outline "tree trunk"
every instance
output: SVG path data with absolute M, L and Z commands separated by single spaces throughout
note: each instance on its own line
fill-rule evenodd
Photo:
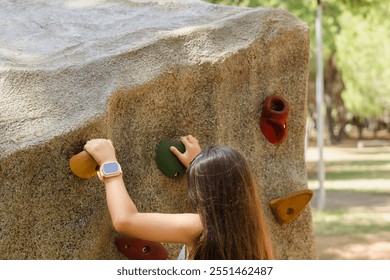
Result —
M 346 119 L 345 114 L 345 108 L 343 100 L 341 96 L 342 92 L 345 88 L 342 78 L 335 64 L 335 52 L 334 50 L 328 59 L 325 70 L 324 77 L 325 100 L 327 120 L 329 135 L 330 140 L 331 144 L 336 144 L 343 140 L 346 137 L 345 128 L 348 120 Z

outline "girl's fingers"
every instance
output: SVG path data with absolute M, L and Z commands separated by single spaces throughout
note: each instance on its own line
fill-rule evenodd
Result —
M 178 157 L 178 158 L 182 156 L 182 154 L 176 147 L 172 146 L 171 145 L 170 150 L 174 155 Z
M 190 144 L 189 140 L 188 140 L 187 136 L 184 136 L 180 137 L 181 142 L 185 145 L 183 146 L 186 146 Z
M 197 144 L 198 142 L 198 141 L 194 136 L 190 135 L 188 135 L 187 138 L 190 143 Z
M 182 143 L 186 146 L 190 145 L 191 144 L 198 144 L 198 141 L 194 136 L 190 135 L 186 135 L 188 136 L 184 136 L 180 137 Z

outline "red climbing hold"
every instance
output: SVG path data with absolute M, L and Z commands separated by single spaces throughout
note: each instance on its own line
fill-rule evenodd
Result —
M 115 244 L 119 251 L 127 258 L 131 260 L 166 260 L 168 257 L 168 253 L 165 247 L 161 244 L 157 242 L 149 241 L 144 240 L 125 236 L 115 238 Z
M 287 120 L 289 112 L 289 106 L 287 102 L 283 97 L 276 95 L 271 95 L 264 101 L 262 110 L 262 114 L 260 120 L 260 126 L 263 133 L 269 142 L 273 144 L 280 144 L 286 139 L 287 135 Z

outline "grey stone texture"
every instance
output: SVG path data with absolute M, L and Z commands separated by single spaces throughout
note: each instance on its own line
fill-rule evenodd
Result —
M 75 177 L 68 167 L 70 156 L 81 151 L 85 142 L 92 138 L 111 138 L 116 147 L 128 190 L 140 211 L 175 213 L 191 211 L 186 199 L 186 178 L 172 179 L 163 176 L 155 164 L 155 147 L 161 139 L 178 140 L 181 135 L 192 134 L 199 139 L 202 146 L 220 144 L 236 148 L 247 158 L 253 170 L 277 259 L 317 259 L 309 205 L 292 223 L 279 226 L 268 205 L 270 200 L 307 188 L 304 149 L 309 48 L 309 31 L 307 25 L 282 9 L 230 7 L 209 4 L 198 0 L 136 1 L 1 1 L 0 9 L 0 259 L 123 259 L 113 244 L 115 235 L 106 206 L 104 188 L 96 177 L 88 180 Z M 262 102 L 271 94 L 282 95 L 292 107 L 288 121 L 288 136 L 284 143 L 274 146 L 266 140 L 259 126 Z M 166 244 L 172 259 L 176 258 L 181 246 Z

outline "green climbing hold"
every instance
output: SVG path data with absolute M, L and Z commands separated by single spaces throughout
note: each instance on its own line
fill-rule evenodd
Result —
M 181 163 L 175 155 L 170 151 L 170 147 L 173 146 L 177 148 L 180 152 L 185 153 L 185 147 L 181 142 L 169 140 L 163 140 L 159 142 L 156 148 L 156 162 L 159 169 L 165 176 L 172 178 L 178 178 L 185 175 L 186 169 Z

